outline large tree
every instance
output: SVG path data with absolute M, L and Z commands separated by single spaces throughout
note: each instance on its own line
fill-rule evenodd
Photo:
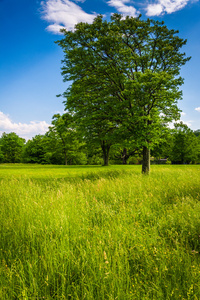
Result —
M 62 73 L 65 81 L 73 81 L 68 90 L 64 94 L 66 108 L 79 114 L 92 125 L 92 119 L 96 118 L 96 123 L 115 128 L 107 137 L 107 142 L 112 141 L 115 134 L 120 138 L 124 136 L 128 139 L 135 140 L 135 147 L 143 147 L 143 158 L 142 173 L 149 173 L 150 167 L 150 150 L 159 140 L 163 124 L 179 118 L 179 111 L 177 104 L 182 94 L 179 87 L 183 84 L 183 80 L 180 76 L 180 69 L 189 59 L 181 50 L 186 41 L 177 36 L 178 31 L 170 30 L 161 22 L 148 19 L 145 21 L 139 18 L 128 17 L 124 18 L 118 14 L 113 14 L 110 22 L 103 20 L 103 16 L 97 16 L 92 24 L 82 23 L 77 24 L 74 31 L 62 30 L 64 38 L 57 42 L 63 49 L 65 56 L 63 62 Z

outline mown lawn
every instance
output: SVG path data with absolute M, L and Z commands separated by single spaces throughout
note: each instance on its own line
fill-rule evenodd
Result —
M 200 166 L 152 166 L 151 175 L 147 176 L 141 174 L 141 166 L 115 166 L 105 167 L 85 166 L 79 167 L 24 165 L 0 165 L 0 213 L 1 227 L 0 238 L 0 299 L 101 299 L 117 300 L 136 299 L 200 299 Z

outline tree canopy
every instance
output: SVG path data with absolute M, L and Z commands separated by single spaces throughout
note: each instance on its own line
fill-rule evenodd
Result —
M 24 139 L 19 137 L 16 133 L 12 132 L 7 134 L 7 133 L 4 132 L 1 137 L 0 140 L 0 162 L 11 163 L 16 163 L 20 162 L 22 157 L 23 147 L 25 143 L 25 141 Z
M 169 154 L 170 159 L 172 163 L 181 164 L 188 164 L 192 162 L 194 162 L 198 160 L 200 156 L 200 145 L 198 141 L 198 139 L 193 131 L 186 125 L 181 122 L 176 124 L 175 123 L 175 128 L 172 133 L 173 145 Z
M 78 161 L 86 159 L 81 151 L 85 144 L 80 139 L 74 124 L 74 119 L 72 115 L 68 113 L 64 113 L 63 115 L 57 114 L 53 115 L 52 125 L 49 129 L 49 133 L 54 133 L 58 141 L 60 141 L 60 150 L 64 155 L 65 161 L 65 165 L 66 165 L 70 162 L 68 161 L 78 162 Z
M 109 22 L 100 15 L 96 17 L 92 24 L 82 23 L 77 24 L 73 32 L 63 29 L 64 38 L 56 42 L 62 47 L 64 54 L 62 73 L 65 81 L 72 81 L 71 85 L 63 95 L 66 99 L 65 108 L 77 116 L 81 125 L 87 124 L 85 132 L 90 127 L 97 130 L 104 124 L 101 134 L 100 142 L 104 141 L 108 144 L 112 144 L 113 140 L 130 139 L 134 141 L 136 148 L 143 147 L 143 164 L 142 169 L 143 173 L 148 173 L 150 168 L 150 150 L 159 140 L 166 122 L 179 119 L 178 99 L 181 99 L 182 93 L 179 88 L 183 83 L 183 79 L 180 75 L 180 69 L 189 59 L 181 50 L 182 46 L 186 44 L 186 40 L 177 37 L 178 31 L 170 30 L 161 22 L 149 19 L 145 20 L 128 16 L 124 19 L 122 15 L 114 14 Z

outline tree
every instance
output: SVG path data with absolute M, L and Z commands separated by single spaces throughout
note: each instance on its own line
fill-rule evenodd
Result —
M 195 131 L 194 132 L 195 136 L 199 137 L 200 135 L 200 129 L 199 129 Z
M 69 161 L 74 162 L 79 162 L 79 164 L 82 160 L 85 164 L 86 162 L 86 156 L 83 154 L 82 149 L 84 147 L 84 143 L 80 141 L 80 138 L 75 128 L 74 127 L 74 119 L 72 115 L 68 113 L 66 113 L 62 115 L 56 113 L 53 117 L 52 125 L 54 125 L 49 128 L 49 132 L 54 132 L 55 136 L 56 136 L 58 141 L 60 141 L 61 148 L 61 152 L 64 154 L 65 160 L 65 165 L 67 165 Z
M 0 163 L 3 163 L 4 159 L 4 156 L 1 150 L 1 144 L 0 147 Z
M 125 165 L 127 164 L 129 159 L 135 157 L 141 156 L 142 150 L 141 148 L 138 148 L 134 145 L 136 145 L 136 142 L 131 140 L 126 140 L 126 137 L 123 137 L 123 140 L 122 138 L 120 142 L 118 139 L 118 143 L 114 145 L 112 151 L 111 156 L 112 154 L 112 160 L 116 163 Z
M 114 14 L 109 23 L 101 16 L 97 16 L 92 24 L 82 23 L 77 24 L 74 32 L 63 30 L 64 38 L 57 42 L 63 49 L 65 56 L 63 61 L 62 74 L 65 81 L 72 81 L 71 85 L 63 95 L 66 99 L 65 108 L 82 116 L 82 120 L 87 120 L 88 126 L 93 126 L 92 120 L 99 124 L 104 124 L 104 130 L 110 126 L 112 129 L 106 139 L 108 145 L 116 136 L 135 140 L 137 148 L 143 147 L 143 157 L 142 172 L 148 175 L 150 168 L 150 149 L 158 142 L 164 124 L 180 117 L 177 103 L 182 94 L 179 88 L 183 83 L 183 78 L 180 77 L 180 69 L 189 59 L 180 50 L 187 42 L 177 36 L 178 31 L 170 30 L 161 22 L 148 19 L 145 21 L 141 19 L 141 15 L 137 18 L 129 17 L 124 18 L 118 14 Z
M 4 163 L 17 163 L 21 162 L 22 155 L 23 149 L 25 143 L 25 139 L 19 137 L 16 133 L 12 132 L 7 134 L 5 133 L 3 133 L 1 139 L 0 137 L 1 159 Z
M 87 145 L 87 147 L 95 148 L 95 150 L 99 146 L 100 146 L 103 157 L 104 166 L 108 166 L 109 162 L 109 157 L 111 148 L 113 144 L 113 132 L 115 128 L 111 123 L 104 119 L 98 117 L 92 113 L 79 118 L 80 114 L 76 113 L 76 125 L 79 131 L 82 134 Z
M 112 110 L 109 102 L 107 101 L 109 97 L 105 97 L 104 92 L 102 89 L 98 91 L 99 87 L 91 80 L 88 86 L 87 82 L 84 88 L 82 90 L 78 83 L 72 85 L 71 89 L 63 94 L 67 99 L 66 103 L 66 109 L 72 113 L 73 113 L 73 116 L 76 128 L 81 135 L 83 136 L 86 143 L 91 145 L 91 147 L 97 147 L 97 145 L 100 145 L 103 155 L 104 165 L 107 166 L 109 162 L 109 156 L 111 147 L 115 141 L 116 133 L 117 128 L 116 123 L 111 120 L 111 116 Z
M 26 143 L 23 155 L 23 162 L 27 163 L 50 164 L 58 164 L 56 165 L 66 164 L 66 155 L 71 165 L 72 164 L 86 164 L 87 162 L 86 154 L 82 150 L 83 143 L 76 139 L 73 132 L 73 140 L 69 133 L 67 136 L 69 138 L 66 140 L 65 132 L 60 132 L 64 141 L 64 145 L 58 133 L 55 129 L 55 125 L 50 127 L 48 132 L 44 135 L 37 135 Z M 61 130 L 60 126 L 58 130 Z M 60 118 L 57 116 L 58 120 Z M 65 151 L 67 152 L 65 156 Z
M 32 163 L 45 164 L 49 164 L 50 162 L 49 155 L 46 153 L 48 153 L 48 149 L 49 141 L 47 136 L 45 135 L 36 135 L 36 136 L 31 139 L 33 140 L 29 140 L 26 144 L 24 151 L 23 157 L 23 161 L 26 163 Z
M 194 133 L 187 125 L 181 122 L 176 124 L 175 123 L 175 128 L 173 134 L 173 146 L 171 150 L 170 158 L 173 164 L 185 164 L 194 163 L 197 161 L 200 154 L 200 146 L 198 142 L 198 138 L 196 137 Z
M 151 152 L 151 153 L 157 163 L 158 161 L 159 163 L 160 159 L 165 158 L 165 159 L 169 158 L 170 155 L 172 150 L 173 144 L 173 135 L 174 131 L 171 128 L 163 127 L 163 132 L 161 137 L 160 142 L 155 145 L 154 146 Z

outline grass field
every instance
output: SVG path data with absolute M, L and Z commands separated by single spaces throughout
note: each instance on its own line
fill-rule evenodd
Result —
M 141 166 L 79 167 L 24 165 L 0 165 L 0 231 L 0 299 L 73 299 L 100 300 L 107 299 L 111 300 L 142 299 L 200 299 L 200 166 L 152 166 L 150 176 L 141 175 Z

